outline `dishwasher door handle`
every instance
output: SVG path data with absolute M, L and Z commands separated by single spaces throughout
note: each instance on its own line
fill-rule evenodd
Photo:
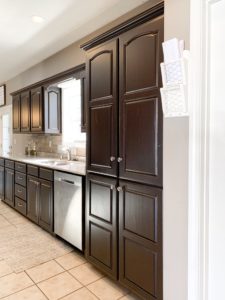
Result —
M 68 183 L 66 184 L 76 185 L 74 181 L 71 181 L 66 179 L 60 178 L 58 178 L 58 181 Z

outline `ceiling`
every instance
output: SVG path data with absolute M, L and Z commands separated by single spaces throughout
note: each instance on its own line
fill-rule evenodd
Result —
M 34 65 L 101 27 L 145 2 L 148 0 L 52 0 L 0 0 L 0 83 L 2 83 Z M 36 23 L 32 22 L 32 16 L 42 16 L 45 20 L 41 23 Z

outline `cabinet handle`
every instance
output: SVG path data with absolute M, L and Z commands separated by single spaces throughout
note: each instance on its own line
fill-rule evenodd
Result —
M 24 178 L 19 176 L 17 177 L 20 181 L 21 180 Z
M 22 169 L 23 167 L 19 165 L 18 164 L 18 169 Z
M 116 158 L 113 156 L 111 156 L 110 159 L 111 162 L 115 161 Z
M 120 163 L 122 161 L 122 157 L 118 157 L 117 161 Z
M 31 179 L 29 181 L 35 184 L 35 185 L 39 185 L 39 182 L 35 181 Z
M 17 189 L 18 193 L 22 193 L 22 190 L 18 189 L 18 191 Z
M 23 205 L 20 203 L 18 203 L 18 207 L 22 207 Z
M 117 191 L 120 192 L 124 189 L 123 188 L 119 186 L 118 188 L 117 186 Z
M 112 190 L 114 190 L 115 186 L 113 185 L 111 185 L 110 188 Z

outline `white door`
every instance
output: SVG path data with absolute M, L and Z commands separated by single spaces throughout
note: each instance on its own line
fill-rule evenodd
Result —
M 0 151 L 2 155 L 7 155 L 12 154 L 12 106 L 10 105 L 8 106 L 7 106 L 0 108 Z

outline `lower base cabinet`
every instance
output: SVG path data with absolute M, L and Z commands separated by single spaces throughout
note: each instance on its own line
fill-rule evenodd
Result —
M 162 291 L 162 190 L 158 188 L 154 188 L 149 186 L 123 181 L 119 181 L 120 190 L 119 195 L 119 281 L 136 292 L 144 298 L 150 300 L 163 298 Z
M 161 189 L 137 183 L 133 183 L 128 181 L 118 181 L 115 179 L 103 176 L 89 174 L 87 178 L 86 219 L 86 258 L 104 272 L 118 280 L 125 286 L 129 288 L 147 300 L 162 300 L 162 191 Z
M 0 166 L 0 199 L 4 200 L 4 184 L 5 180 L 4 177 L 5 179 L 5 174 L 4 167 L 2 166 Z
M 4 201 L 11 206 L 14 207 L 14 190 L 15 174 L 14 170 L 6 168 L 5 169 L 5 173 L 4 177 L 5 181 L 4 187 L 5 193 L 5 197 Z
M 118 271 L 117 266 L 118 257 L 117 250 L 118 243 L 117 242 L 117 214 L 116 183 L 116 179 L 93 175 L 89 175 L 87 183 L 86 212 L 86 256 L 88 260 L 112 277 L 116 279 Z
M 32 176 L 28 176 L 27 181 L 27 217 L 45 229 L 51 232 L 53 231 L 53 186 L 52 182 L 40 179 Z

